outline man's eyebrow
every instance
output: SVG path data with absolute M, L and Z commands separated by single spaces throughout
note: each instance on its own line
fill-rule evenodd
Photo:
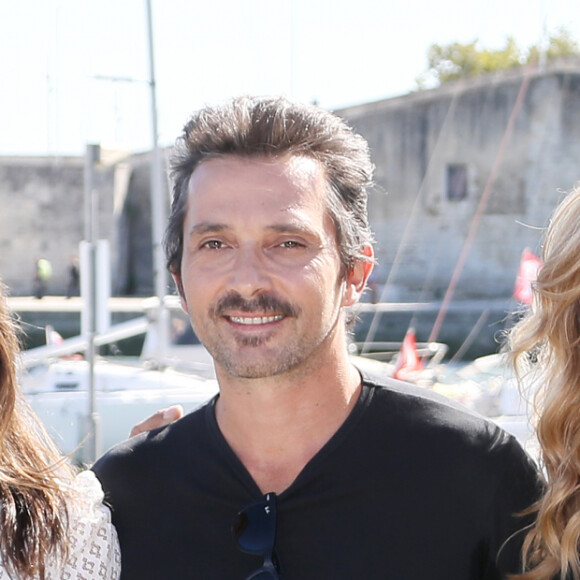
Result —
M 202 223 L 195 224 L 191 227 L 188 233 L 189 236 L 194 235 L 201 235 L 209 233 L 218 233 L 223 231 L 227 229 L 226 224 L 219 223 L 201 222 Z
M 287 223 L 273 224 L 267 228 L 278 233 L 301 234 L 308 234 L 313 232 L 310 227 L 303 223 Z
M 297 223 L 285 222 L 283 223 L 269 225 L 266 229 L 279 233 L 300 234 L 306 234 L 311 233 L 311 229 L 306 225 L 302 223 Z M 202 222 L 193 225 L 188 232 L 189 236 L 196 235 L 203 235 L 209 233 L 220 233 L 230 228 L 227 225 L 222 223 Z

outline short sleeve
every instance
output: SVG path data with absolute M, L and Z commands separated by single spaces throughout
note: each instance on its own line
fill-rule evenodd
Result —
M 58 578 L 64 580 L 117 580 L 120 576 L 120 550 L 117 535 L 111 520 L 110 510 L 103 503 L 104 495 L 100 484 L 93 472 L 88 470 L 78 474 L 73 483 L 72 492 L 72 499 L 69 510 L 70 542 L 68 548 L 68 557 L 65 565 L 58 575 L 50 576 L 51 580 Z

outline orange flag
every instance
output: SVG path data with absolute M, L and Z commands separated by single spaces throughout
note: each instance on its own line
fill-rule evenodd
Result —
M 412 373 L 423 369 L 423 363 L 417 349 L 416 336 L 414 328 L 409 328 L 403 341 L 401 348 L 393 374 L 394 379 L 407 380 Z
M 542 260 L 527 248 L 523 251 L 521 260 L 514 290 L 514 297 L 520 302 L 524 304 L 531 304 L 533 295 L 532 286 L 533 282 L 537 279 L 537 275 L 542 264 Z

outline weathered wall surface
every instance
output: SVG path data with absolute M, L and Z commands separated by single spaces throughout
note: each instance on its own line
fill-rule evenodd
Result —
M 117 295 L 150 295 L 154 293 L 152 275 L 152 247 L 150 185 L 150 167 L 148 154 L 133 157 L 126 166 L 123 184 L 119 184 L 116 198 L 115 225 L 114 230 L 116 238 L 113 244 L 116 249 L 112 267 L 113 293 Z M 119 171 L 117 175 L 119 181 Z
M 523 85 L 522 73 L 498 75 L 431 91 L 339 111 L 369 141 L 376 166 L 376 188 L 369 201 L 371 221 L 378 238 L 379 269 L 378 276 L 382 283 L 390 276 L 387 298 L 394 301 L 441 297 L 446 291 L 467 239 L 473 237 L 456 290 L 457 298 L 495 298 L 511 296 L 522 250 L 527 246 L 537 252 L 542 227 L 564 191 L 571 189 L 580 179 L 580 66 L 573 70 L 556 70 L 532 76 L 528 85 Z M 464 165 L 467 177 L 466 198 L 460 200 L 448 198 L 447 170 L 450 165 Z M 522 101 L 508 138 L 511 117 L 518 106 L 518 98 Z
M 63 294 L 66 288 L 68 267 L 72 256 L 78 253 L 78 244 L 84 237 L 84 163 L 82 159 L 68 158 L 0 158 L 0 276 L 14 294 L 30 294 L 37 258 L 47 258 L 52 262 L 53 276 L 49 283 L 49 292 Z M 99 199 L 100 216 L 99 229 L 101 237 L 109 238 L 111 232 L 113 171 L 98 171 L 95 181 Z
M 79 244 L 85 237 L 84 158 L 0 158 L 0 276 L 13 295 L 31 294 L 36 261 L 40 257 L 49 259 L 53 267 L 53 275 L 48 285 L 48 294 L 65 294 L 71 257 L 78 254 Z M 150 180 L 149 154 L 140 154 L 112 166 L 96 166 L 94 176 L 99 218 L 95 236 L 111 241 L 111 269 L 112 293 L 118 295 L 150 295 L 153 291 L 152 272 Z

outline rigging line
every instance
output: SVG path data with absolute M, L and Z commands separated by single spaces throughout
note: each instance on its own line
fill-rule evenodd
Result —
M 432 257 L 420 294 L 418 298 L 418 302 L 421 303 L 425 301 L 428 289 L 433 281 L 441 252 L 441 244 L 439 240 L 436 245 L 436 249 Z M 419 312 L 416 309 L 412 314 L 411 320 L 408 327 L 416 327 Z
M 533 65 L 529 65 L 525 69 L 524 76 L 497 153 L 481 198 L 471 223 L 469 231 L 456 265 L 429 338 L 429 342 L 436 340 L 447 312 L 450 303 L 470 250 L 482 216 L 496 178 L 507 144 L 511 137 L 517 116 L 520 110 L 530 82 Z
M 381 290 L 378 301 L 384 302 L 393 280 L 396 276 L 403 257 L 403 251 L 407 245 L 415 220 L 419 207 L 419 203 L 421 200 L 424 186 L 434 163 L 434 157 L 445 134 L 456 107 L 458 96 L 462 89 L 458 86 L 453 92 L 452 98 L 436 142 L 432 150 L 427 167 L 416 196 L 406 225 L 401 239 L 398 246 L 396 255 L 386 280 Z M 381 316 L 381 312 L 375 311 L 371 320 L 365 339 L 361 348 L 361 354 L 369 353 L 370 345 L 375 338 Z
M 458 362 L 461 360 L 468 349 L 472 344 L 479 333 L 484 324 L 487 320 L 490 313 L 490 309 L 485 309 L 481 314 L 473 328 L 471 330 L 466 338 L 459 348 L 449 361 L 449 363 L 453 363 Z

